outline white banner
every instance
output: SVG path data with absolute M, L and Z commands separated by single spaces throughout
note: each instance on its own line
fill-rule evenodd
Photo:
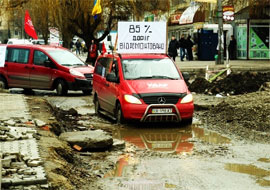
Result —
M 0 46 L 0 67 L 4 67 L 5 63 L 6 51 L 7 46 Z
M 166 46 L 167 26 L 166 22 L 118 22 L 118 41 L 117 45 L 119 54 L 120 53 L 166 53 Z

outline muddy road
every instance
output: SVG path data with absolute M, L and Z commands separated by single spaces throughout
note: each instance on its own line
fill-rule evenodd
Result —
M 253 97 L 264 97 L 268 100 L 270 92 L 258 92 L 249 96 L 247 95 L 220 97 L 198 94 L 194 94 L 195 104 L 195 118 L 192 126 L 176 126 L 172 124 L 159 124 L 145 125 L 138 124 L 116 125 L 107 116 L 98 117 L 94 115 L 94 106 L 92 102 L 92 96 L 85 96 L 79 93 L 72 93 L 66 97 L 58 97 L 52 92 L 36 91 L 31 95 L 27 95 L 27 100 L 32 117 L 47 122 L 46 126 L 39 129 L 40 140 L 39 140 L 41 155 L 44 160 L 49 182 L 51 189 L 114 190 L 185 190 L 234 189 L 241 190 L 270 189 L 270 155 L 269 132 L 266 126 L 261 130 L 253 129 L 245 122 L 238 118 L 238 122 L 226 119 L 225 112 L 232 114 L 228 110 L 234 111 L 233 104 L 241 111 L 252 113 L 250 109 L 246 109 L 246 101 L 252 105 L 259 100 Z M 58 138 L 59 134 L 66 131 L 73 131 L 94 130 L 101 129 L 111 134 L 114 139 L 119 139 L 120 145 L 107 150 L 89 151 L 78 151 Z M 264 113 L 269 102 L 264 99 L 256 109 L 261 109 Z M 264 126 L 270 123 L 267 117 Z M 12 93 L 21 93 L 19 90 Z

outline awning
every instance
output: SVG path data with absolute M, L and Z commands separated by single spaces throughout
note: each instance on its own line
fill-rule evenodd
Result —
M 189 7 L 185 10 L 180 18 L 179 23 L 180 24 L 189 24 L 193 23 L 193 19 L 196 12 L 199 8 L 200 6 L 196 4 L 194 5 L 193 5 Z

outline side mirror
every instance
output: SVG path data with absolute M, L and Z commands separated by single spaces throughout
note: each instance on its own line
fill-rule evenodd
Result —
M 45 67 L 52 68 L 53 68 L 53 65 L 51 61 L 49 60 L 45 60 L 44 63 Z
M 119 81 L 118 77 L 115 77 L 117 76 L 113 73 L 108 73 L 106 76 L 106 80 L 109 82 L 119 83 Z
M 183 72 L 182 74 L 185 81 L 187 82 L 190 78 L 190 76 L 188 72 Z

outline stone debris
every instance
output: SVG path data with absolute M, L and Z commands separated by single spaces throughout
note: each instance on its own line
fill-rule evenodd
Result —
M 86 150 L 93 149 L 107 149 L 111 147 L 113 143 L 113 139 L 111 135 L 110 135 L 106 132 L 102 130 L 92 130 L 90 131 L 83 131 L 67 132 L 63 133 L 58 137 L 62 140 L 66 141 L 72 146 L 77 145 L 81 147 L 82 147 L 83 150 L 88 149 Z
M 37 135 L 37 131 L 29 126 L 34 126 L 32 120 L 26 120 L 22 118 L 14 118 L 7 120 L 0 120 L 0 144 L 1 162 L 0 166 L 1 174 L 1 189 L 48 189 L 47 181 L 45 172 L 43 167 L 43 163 L 39 155 L 37 143 L 34 137 Z

